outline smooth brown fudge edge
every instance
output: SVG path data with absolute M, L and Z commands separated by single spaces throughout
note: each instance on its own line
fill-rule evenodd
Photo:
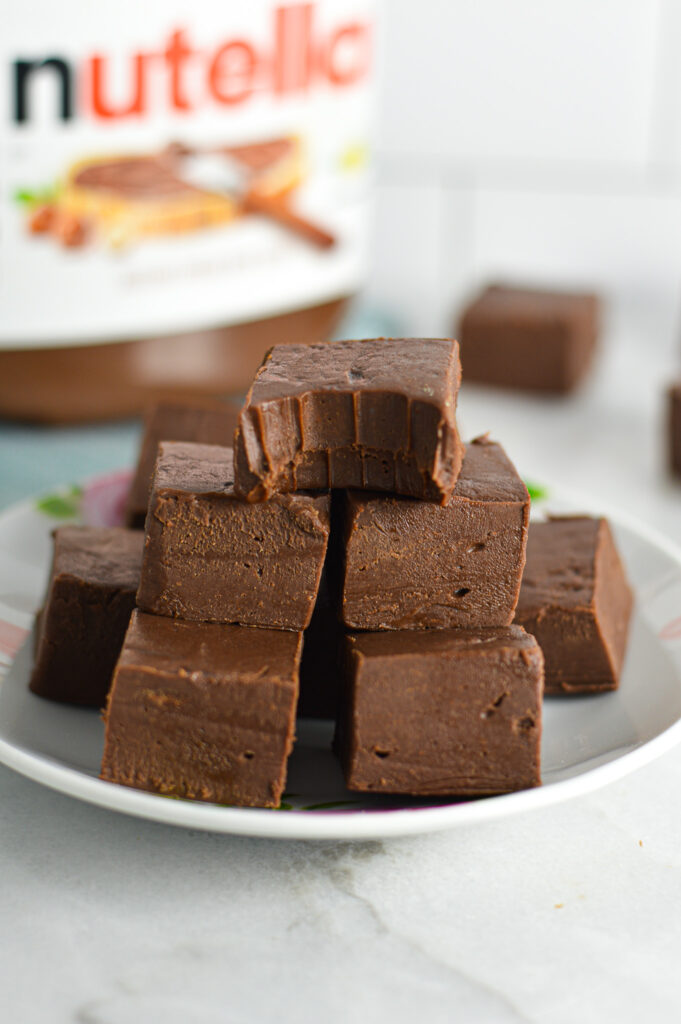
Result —
M 53 561 L 45 603 L 36 620 L 35 659 L 28 688 L 36 695 L 59 702 L 102 708 L 106 699 L 112 675 L 135 602 L 142 558 L 143 533 L 116 527 L 65 526 L 54 531 Z
M 160 445 L 147 520 L 146 545 L 137 605 L 147 612 L 188 620 L 224 622 L 297 631 L 309 625 L 318 591 L 330 530 L 330 495 L 299 493 L 274 496 L 270 501 L 253 504 L 238 499 L 233 491 L 232 449 L 181 442 L 164 442 Z
M 147 410 L 139 451 L 137 463 L 126 502 L 124 517 L 125 525 L 131 528 L 144 529 L 153 474 L 160 441 L 183 441 L 230 446 L 238 421 L 238 405 L 227 400 L 206 398 L 190 400 L 162 400 Z
M 100 777 L 107 781 L 163 795 L 237 806 L 279 807 L 286 780 L 287 761 L 293 746 L 302 634 L 213 623 L 188 623 L 135 612 L 132 617 L 107 703 L 105 742 Z
M 534 522 L 530 525 L 525 573 L 527 578 L 522 585 L 515 621 L 536 637 L 545 654 L 545 694 L 550 695 L 576 695 L 617 690 L 627 647 L 629 627 L 634 603 L 633 594 L 607 520 L 585 516 L 570 517 L 556 517 L 545 522 Z
M 669 387 L 666 397 L 667 405 L 667 440 L 668 463 L 671 474 L 681 479 L 681 382 Z
M 575 293 L 492 285 L 479 294 L 464 310 L 459 325 L 462 364 L 465 380 L 503 388 L 559 394 L 569 393 L 579 385 L 590 369 L 597 344 L 600 314 L 598 297 L 590 293 Z
M 502 447 L 484 436 L 469 443 L 453 496 L 445 508 L 403 497 L 350 491 L 334 505 L 334 519 L 342 519 L 331 539 L 342 617 L 348 627 L 359 631 L 504 626 L 512 622 L 520 590 L 531 501 L 524 484 Z
M 349 634 L 347 641 L 346 677 L 335 747 L 343 766 L 347 787 L 352 791 L 428 796 L 486 796 L 540 785 L 541 700 L 543 681 L 543 655 L 536 641 L 516 625 L 501 629 Z

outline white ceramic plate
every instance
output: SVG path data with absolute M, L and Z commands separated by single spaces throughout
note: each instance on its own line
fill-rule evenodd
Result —
M 288 789 L 282 810 L 241 809 L 163 798 L 98 780 L 104 730 L 97 712 L 52 704 L 30 694 L 27 685 L 31 659 L 33 614 L 41 602 L 50 561 L 50 529 L 69 518 L 102 525 L 118 521 L 129 475 L 121 473 L 13 507 L 0 516 L 0 676 L 0 760 L 17 771 L 56 790 L 108 808 L 167 823 L 223 832 L 278 838 L 376 838 L 435 830 L 499 817 L 550 804 L 594 789 L 648 762 L 681 740 L 681 552 L 660 536 L 618 514 L 552 492 L 539 504 L 554 512 L 604 512 L 609 515 L 638 600 L 622 682 L 619 692 L 583 698 L 555 698 L 545 701 L 542 753 L 543 787 L 513 794 L 470 801 L 428 801 L 374 797 L 362 800 L 344 789 L 341 773 L 330 750 L 331 723 L 299 723 L 299 739 L 289 765 Z

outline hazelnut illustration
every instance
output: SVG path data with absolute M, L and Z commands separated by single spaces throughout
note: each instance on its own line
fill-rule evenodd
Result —
M 73 213 L 67 212 L 61 212 L 56 221 L 54 228 L 55 237 L 66 247 L 78 247 L 84 244 L 86 237 L 86 227 L 82 219 Z
M 29 228 L 32 234 L 43 234 L 51 231 L 54 226 L 57 212 L 54 204 L 48 203 L 42 203 L 34 208 L 29 219 Z

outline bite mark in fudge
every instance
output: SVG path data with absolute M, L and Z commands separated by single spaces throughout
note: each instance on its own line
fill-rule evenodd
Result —
M 527 558 L 515 620 L 535 636 L 543 650 L 546 668 L 545 692 L 549 694 L 595 692 L 614 689 L 618 686 L 626 648 L 633 598 L 608 522 L 603 518 L 580 517 L 564 517 L 531 524 L 528 537 Z
M 500 446 L 482 437 L 468 445 L 453 496 L 445 507 L 410 499 L 351 491 L 345 497 L 343 531 L 346 549 L 337 556 L 344 564 L 341 583 L 342 619 L 349 628 L 365 630 L 391 630 L 509 625 L 513 620 L 524 563 L 530 500 L 525 485 Z
M 159 402 L 147 412 L 137 465 L 126 503 L 125 516 L 126 525 L 133 528 L 144 528 L 152 478 L 160 441 L 180 441 L 224 445 L 230 445 L 237 423 L 239 409 L 226 400 L 210 399 L 196 400 L 167 400 Z
M 274 496 L 270 501 L 250 504 L 238 499 L 233 490 L 232 449 L 180 442 L 163 442 L 160 446 L 150 500 L 143 565 L 137 603 L 146 612 L 189 620 L 227 622 L 300 631 L 309 624 L 317 594 L 330 531 L 330 496 L 300 493 Z
M 494 629 L 352 634 L 348 638 L 347 676 L 336 746 L 340 756 L 349 790 L 418 795 L 484 796 L 540 785 L 540 753 L 543 658 L 535 639 L 516 626 Z
M 588 372 L 597 343 L 599 320 L 599 301 L 594 294 L 545 291 L 494 285 L 487 288 L 464 311 L 460 326 L 461 356 L 465 380 L 516 389 L 563 393 L 573 390 Z
M 457 343 L 449 339 L 372 339 L 308 345 L 275 346 L 267 355 L 248 394 L 235 435 L 235 490 L 250 501 L 258 501 L 278 492 L 351 487 L 392 491 L 442 503 L 450 496 L 458 476 L 463 453 L 456 426 L 455 413 L 461 373 Z
M 293 746 L 302 634 L 213 623 L 187 623 L 134 611 L 115 672 L 105 717 L 106 729 L 101 778 L 127 786 L 178 797 L 236 805 L 278 807 L 285 784 L 287 760 Z
M 37 623 L 36 658 L 29 687 L 35 694 L 55 700 L 99 708 L 103 707 L 132 610 L 139 581 L 144 539 L 142 532 L 123 529 L 80 526 L 65 526 L 55 530 L 53 563 L 45 604 Z

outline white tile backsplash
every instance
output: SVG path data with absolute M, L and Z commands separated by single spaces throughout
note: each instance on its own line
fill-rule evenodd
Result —
M 440 277 L 443 264 L 441 253 L 441 232 L 445 193 L 437 184 L 407 185 L 384 183 L 378 188 L 375 215 L 373 270 L 367 296 L 371 301 L 389 308 L 395 320 L 395 330 L 407 334 L 437 334 L 443 295 Z
M 624 303 L 646 299 L 676 313 L 681 281 L 681 60 L 681 2 L 675 0 L 424 0 L 386 0 L 382 28 L 384 77 L 379 130 L 379 188 L 375 256 L 369 294 L 399 316 L 406 331 L 439 334 L 451 329 L 452 313 L 477 284 L 492 277 L 594 287 Z
M 558 279 L 576 283 L 589 283 L 606 290 L 621 289 L 645 299 L 676 288 L 681 278 L 681 199 L 676 196 L 601 196 L 482 191 L 478 197 L 474 265 L 479 274 L 513 273 L 542 281 Z
M 650 158 L 653 165 L 676 166 L 677 172 L 681 162 L 681 63 L 679 56 L 681 41 L 681 3 L 677 0 L 662 0 L 660 15 L 658 48 L 656 62 L 656 85 L 651 113 L 651 149 Z
M 385 151 L 416 152 L 468 161 L 495 159 L 644 162 L 648 158 L 651 107 L 653 103 L 660 0 L 438 0 L 388 0 L 384 5 L 383 31 L 385 74 L 381 108 L 381 146 Z

